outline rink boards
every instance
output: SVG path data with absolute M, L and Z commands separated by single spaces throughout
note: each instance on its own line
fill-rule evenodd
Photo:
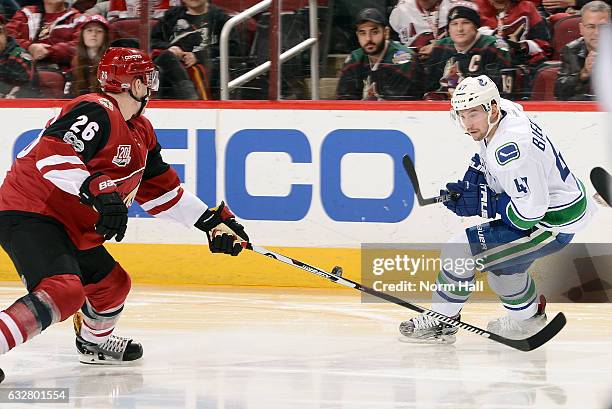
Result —
M 450 119 L 447 105 L 443 103 L 404 104 L 320 103 L 170 103 L 156 102 L 147 112 L 162 144 L 164 159 L 176 169 L 185 187 L 194 192 L 210 206 L 224 199 L 245 225 L 253 243 L 266 246 L 326 269 L 340 263 L 351 278 L 359 278 L 359 248 L 362 243 L 442 243 L 460 229 L 478 223 L 480 218 L 460 219 L 438 205 L 419 208 L 414 199 L 412 188 L 401 168 L 401 157 L 407 152 L 414 156 L 424 196 L 434 196 L 445 183 L 461 177 L 476 147 L 469 137 L 462 134 Z M 109 244 L 109 249 L 139 283 L 220 285 L 327 286 L 327 282 L 254 254 L 233 258 L 209 255 L 202 232 L 151 218 L 137 206 L 131 208 L 128 232 L 123 244 Z M 574 174 L 584 181 L 589 194 L 593 193 L 587 175 L 595 165 L 610 169 L 610 144 L 603 114 L 592 104 L 532 104 L 524 106 L 548 134 Z M 0 111 L 3 135 L 0 141 L 0 167 L 2 175 L 18 152 L 37 136 L 45 122 L 59 112 L 57 103 L 36 101 L 15 109 L 3 102 Z M 612 223 L 612 211 L 597 212 L 595 222 L 575 239 L 586 242 L 609 242 L 609 227 Z M 0 279 L 16 278 L 7 258 L 3 252 L 0 256 Z

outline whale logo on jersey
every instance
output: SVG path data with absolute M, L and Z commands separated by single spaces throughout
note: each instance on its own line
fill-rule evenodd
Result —
M 495 155 L 497 161 L 499 165 L 503 166 L 519 158 L 520 156 L 520 152 L 518 146 L 515 142 L 510 142 L 501 146 L 496 150 Z

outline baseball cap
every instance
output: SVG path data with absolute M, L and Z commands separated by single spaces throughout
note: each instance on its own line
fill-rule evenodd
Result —
M 360 11 L 357 15 L 355 24 L 358 25 L 364 22 L 368 21 L 373 22 L 385 26 L 389 25 L 386 18 L 381 11 L 375 8 L 365 8 Z

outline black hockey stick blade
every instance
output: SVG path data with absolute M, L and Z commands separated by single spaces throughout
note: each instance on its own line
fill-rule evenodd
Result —
M 437 203 L 442 203 L 452 199 L 453 200 L 458 200 L 458 194 L 454 192 L 449 192 L 445 194 L 440 195 L 429 198 L 423 198 L 420 189 L 419 183 L 414 164 L 410 156 L 406 154 L 403 157 L 402 163 L 405 170 L 412 184 L 419 206 L 425 206 Z
M 612 177 L 607 171 L 600 167 L 596 167 L 591 170 L 590 175 L 590 179 L 593 186 L 598 194 L 608 206 L 612 206 L 612 201 L 611 197 L 612 189 Z
M 437 203 L 441 203 L 447 201 L 451 199 L 451 194 L 445 194 L 437 196 L 430 198 L 423 198 L 420 189 L 419 183 L 414 164 L 410 156 L 406 154 L 403 157 L 402 163 L 405 170 L 412 184 L 419 206 L 425 206 Z
M 567 321 L 565 316 L 561 311 L 541 330 L 537 333 L 526 339 L 514 340 L 503 337 L 496 334 L 490 333 L 489 338 L 497 341 L 513 348 L 523 351 L 531 351 L 541 346 L 546 343 L 559 333 L 564 327 Z

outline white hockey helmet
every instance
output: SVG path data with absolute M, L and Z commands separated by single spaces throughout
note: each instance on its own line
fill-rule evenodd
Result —
M 499 108 L 501 98 L 496 84 L 486 75 L 481 75 L 476 77 L 467 77 L 460 82 L 455 90 L 451 99 L 451 104 L 454 111 L 458 113 L 458 111 L 468 109 L 482 105 L 488 113 L 491 108 L 491 102 L 494 100 Z
M 487 114 L 488 129 L 484 137 L 488 137 L 493 128 L 501 119 L 501 115 L 498 114 L 496 120 L 492 122 L 492 103 L 494 100 L 499 110 L 501 99 L 498 88 L 494 82 L 486 75 L 481 75 L 476 77 L 467 77 L 460 82 L 455 90 L 451 99 L 451 118 L 467 133 L 465 126 L 459 115 L 459 111 L 482 106 Z

